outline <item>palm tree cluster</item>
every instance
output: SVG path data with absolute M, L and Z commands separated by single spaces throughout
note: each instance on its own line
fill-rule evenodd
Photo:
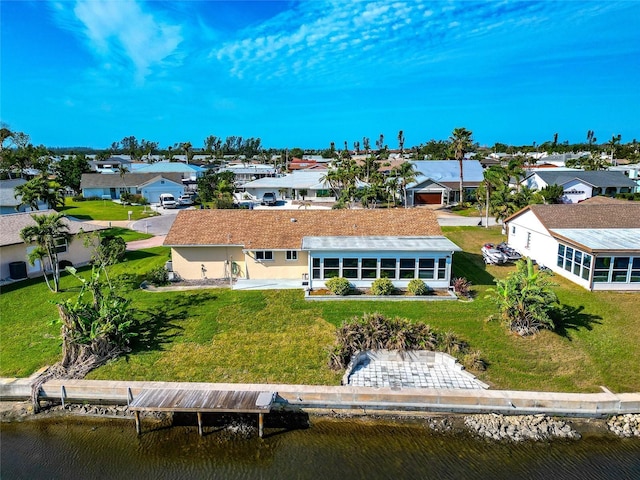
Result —
M 460 358 L 464 361 L 473 359 L 473 366 L 477 369 L 481 369 L 485 362 L 479 361 L 479 352 L 470 353 L 468 344 L 456 336 L 454 332 L 439 333 L 423 322 L 413 322 L 405 318 L 388 318 L 379 313 L 366 313 L 361 317 L 354 317 L 351 321 L 346 321 L 336 330 L 336 343 L 330 357 L 330 367 L 336 370 L 345 369 L 355 354 L 362 351 L 382 349 L 404 351 L 415 350 L 442 351 Z
M 35 265 L 37 261 L 40 262 L 46 283 L 49 289 L 54 292 L 58 292 L 59 288 L 60 272 L 60 265 L 58 259 L 58 252 L 60 245 L 65 245 L 72 240 L 68 225 L 64 220 L 64 215 L 60 213 L 52 213 L 39 215 L 35 214 L 31 215 L 35 223 L 22 229 L 20 235 L 23 241 L 27 244 L 35 243 L 35 247 L 28 255 L 28 260 L 31 265 Z M 47 272 L 50 271 L 53 279 L 50 282 Z
M 505 280 L 496 280 L 496 288 L 489 289 L 490 297 L 497 305 L 500 313 L 500 317 L 510 330 L 519 335 L 524 336 L 535 334 L 541 329 L 555 329 L 551 315 L 558 304 L 558 299 L 551 287 L 557 285 L 549 280 L 549 273 L 535 268 L 531 259 L 527 259 L 516 262 L 516 271 L 511 273 Z
M 380 203 L 385 203 L 389 206 L 396 206 L 400 199 L 404 198 L 404 204 L 407 205 L 407 188 L 421 173 L 416 170 L 412 162 L 406 161 L 385 172 L 380 171 L 381 161 L 377 156 L 370 154 L 361 162 L 357 162 L 349 157 L 336 161 L 331 169 L 320 180 L 326 183 L 332 191 L 337 200 L 336 208 L 352 207 L 358 200 L 364 208 L 371 208 Z

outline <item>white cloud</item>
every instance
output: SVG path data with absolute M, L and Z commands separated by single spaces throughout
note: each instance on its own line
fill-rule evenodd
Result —
M 136 79 L 141 82 L 150 73 L 153 67 L 167 61 L 176 51 L 183 39 L 180 26 L 171 24 L 158 18 L 154 14 L 143 11 L 140 5 L 134 1 L 91 0 L 93 1 L 77 1 L 73 13 L 80 24 L 89 46 L 106 64 L 117 64 L 122 68 L 133 66 Z

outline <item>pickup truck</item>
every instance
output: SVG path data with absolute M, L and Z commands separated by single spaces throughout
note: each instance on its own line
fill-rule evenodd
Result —
M 274 192 L 266 192 L 263 196 L 261 202 L 262 205 L 273 206 L 277 205 L 277 198 Z

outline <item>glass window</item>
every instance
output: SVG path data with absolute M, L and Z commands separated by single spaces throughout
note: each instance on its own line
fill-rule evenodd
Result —
M 609 269 L 611 262 L 611 257 L 598 257 L 596 258 L 595 267 L 597 269 Z
M 255 259 L 259 261 L 272 261 L 273 259 L 273 252 L 271 251 L 256 251 L 255 254 Z
M 613 268 L 616 269 L 627 269 L 629 265 L 629 257 L 615 257 L 614 259 L 614 263 Z
M 438 262 L 438 279 L 445 279 L 446 277 L 446 260 L 445 258 L 441 258 Z
M 396 258 L 381 258 L 380 276 L 390 278 L 396 278 Z
M 362 261 L 361 274 L 361 278 L 364 279 L 377 278 L 377 259 L 373 258 L 363 258 Z
M 411 279 L 415 277 L 415 259 L 411 258 L 404 258 L 400 260 L 400 279 Z
M 566 271 L 571 271 L 571 267 L 573 259 L 573 255 L 574 251 L 571 247 L 566 247 L 565 254 L 565 258 L 566 258 L 564 267 Z
M 286 260 L 288 260 L 292 261 L 297 260 L 297 251 L 293 250 L 290 250 L 286 251 Z
M 54 239 L 55 248 L 57 253 L 65 253 L 67 250 L 67 243 L 66 239 L 60 237 Z
M 435 259 L 419 259 L 418 264 L 419 268 L 418 273 L 418 277 L 422 279 L 431 279 L 435 278 L 435 267 Z
M 353 279 L 358 278 L 358 258 L 343 258 L 343 266 L 342 275 L 343 277 Z
M 324 263 L 323 268 L 323 278 L 326 279 L 340 276 L 339 275 L 339 258 L 325 258 L 323 262 Z

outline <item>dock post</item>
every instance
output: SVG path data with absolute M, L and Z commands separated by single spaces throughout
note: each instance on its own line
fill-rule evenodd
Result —
M 261 438 L 263 437 L 264 423 L 263 417 L 263 413 L 259 413 L 258 424 L 258 429 L 259 437 Z
M 140 413 L 140 412 L 136 410 L 135 413 L 136 431 L 139 436 L 141 433 Z
M 197 412 L 198 428 L 198 432 L 200 436 L 203 436 L 202 417 L 202 416 L 201 412 Z
M 62 385 L 61 388 L 61 402 L 63 410 L 65 408 L 65 404 L 66 392 L 64 385 Z

